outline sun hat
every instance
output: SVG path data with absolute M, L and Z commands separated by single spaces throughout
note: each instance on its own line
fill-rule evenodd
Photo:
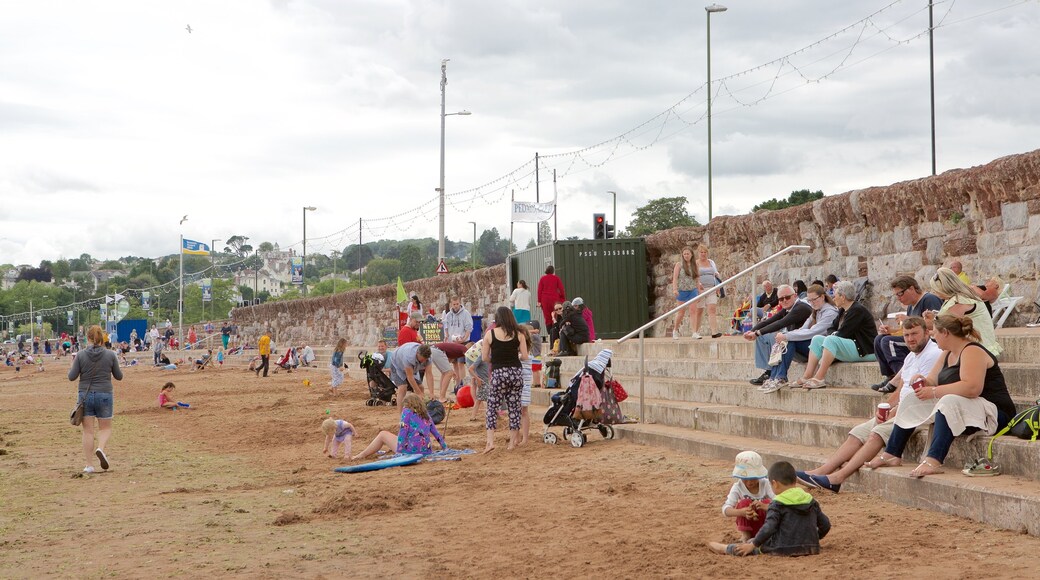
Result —
M 734 468 L 732 473 L 732 477 L 743 479 L 758 479 L 765 478 L 768 474 L 767 470 L 764 466 L 761 456 L 756 452 L 752 451 L 745 451 L 737 454 Z
M 580 297 L 576 297 L 571 300 L 571 304 L 574 306 L 579 306 L 584 305 L 584 300 Z

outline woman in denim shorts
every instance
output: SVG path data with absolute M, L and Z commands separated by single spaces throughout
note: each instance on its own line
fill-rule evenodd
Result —
M 89 348 L 80 351 L 74 360 L 68 375 L 70 381 L 79 380 L 77 405 L 81 401 L 84 405 L 84 419 L 82 423 L 82 445 L 87 464 L 83 471 L 87 473 L 94 473 L 93 460 L 97 457 L 103 470 L 109 469 L 109 461 L 103 450 L 111 434 L 113 411 L 113 386 L 112 379 L 121 380 L 123 376 L 115 352 L 103 347 L 104 334 L 100 326 L 95 325 L 88 330 L 87 337 L 90 344 Z M 95 425 L 92 418 L 97 418 L 97 444 L 95 448 Z

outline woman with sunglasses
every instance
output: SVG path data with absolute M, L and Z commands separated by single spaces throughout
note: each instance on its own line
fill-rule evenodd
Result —
M 791 385 L 811 389 L 827 387 L 825 380 L 826 374 L 834 361 L 855 362 L 874 362 L 876 358 L 873 351 L 873 343 L 877 333 L 877 326 L 872 315 L 866 307 L 856 300 L 856 291 L 853 283 L 846 281 L 838 281 L 833 286 L 833 301 L 839 309 L 839 314 L 826 337 L 818 335 L 812 338 L 808 362 L 803 377 Z

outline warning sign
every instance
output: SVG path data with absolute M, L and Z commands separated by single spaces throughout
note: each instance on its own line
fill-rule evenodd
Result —
M 449 273 L 448 269 L 443 259 L 441 260 L 440 260 L 439 264 L 436 270 L 436 274 L 440 275 Z

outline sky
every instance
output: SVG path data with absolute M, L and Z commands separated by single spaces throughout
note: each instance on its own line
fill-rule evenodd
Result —
M 239 235 L 302 250 L 304 206 L 316 207 L 306 218 L 307 253 L 333 251 L 361 241 L 438 236 L 441 59 L 448 59 L 445 119 L 446 237 L 460 242 L 493 227 L 508 238 L 510 199 L 535 201 L 534 156 L 539 153 L 537 199 L 558 198 L 557 235 L 591 237 L 592 213 L 602 212 L 623 231 L 635 209 L 658 197 L 686 196 L 691 216 L 707 221 L 707 5 L 673 0 L 439 0 L 376 0 L 77 1 L 4 2 L 0 30 L 0 263 L 30 264 L 88 253 L 97 259 L 175 254 L 180 236 L 207 243 Z M 805 188 L 832 194 L 931 175 L 928 20 L 927 1 L 730 0 L 711 20 L 713 215 L 746 214 L 755 204 Z M 1040 4 L 1034 0 L 997 0 L 935 3 L 936 170 L 941 173 L 1036 149 L 1040 127 L 1040 42 Z M 514 241 L 521 249 L 535 234 L 535 224 L 515 224 Z

